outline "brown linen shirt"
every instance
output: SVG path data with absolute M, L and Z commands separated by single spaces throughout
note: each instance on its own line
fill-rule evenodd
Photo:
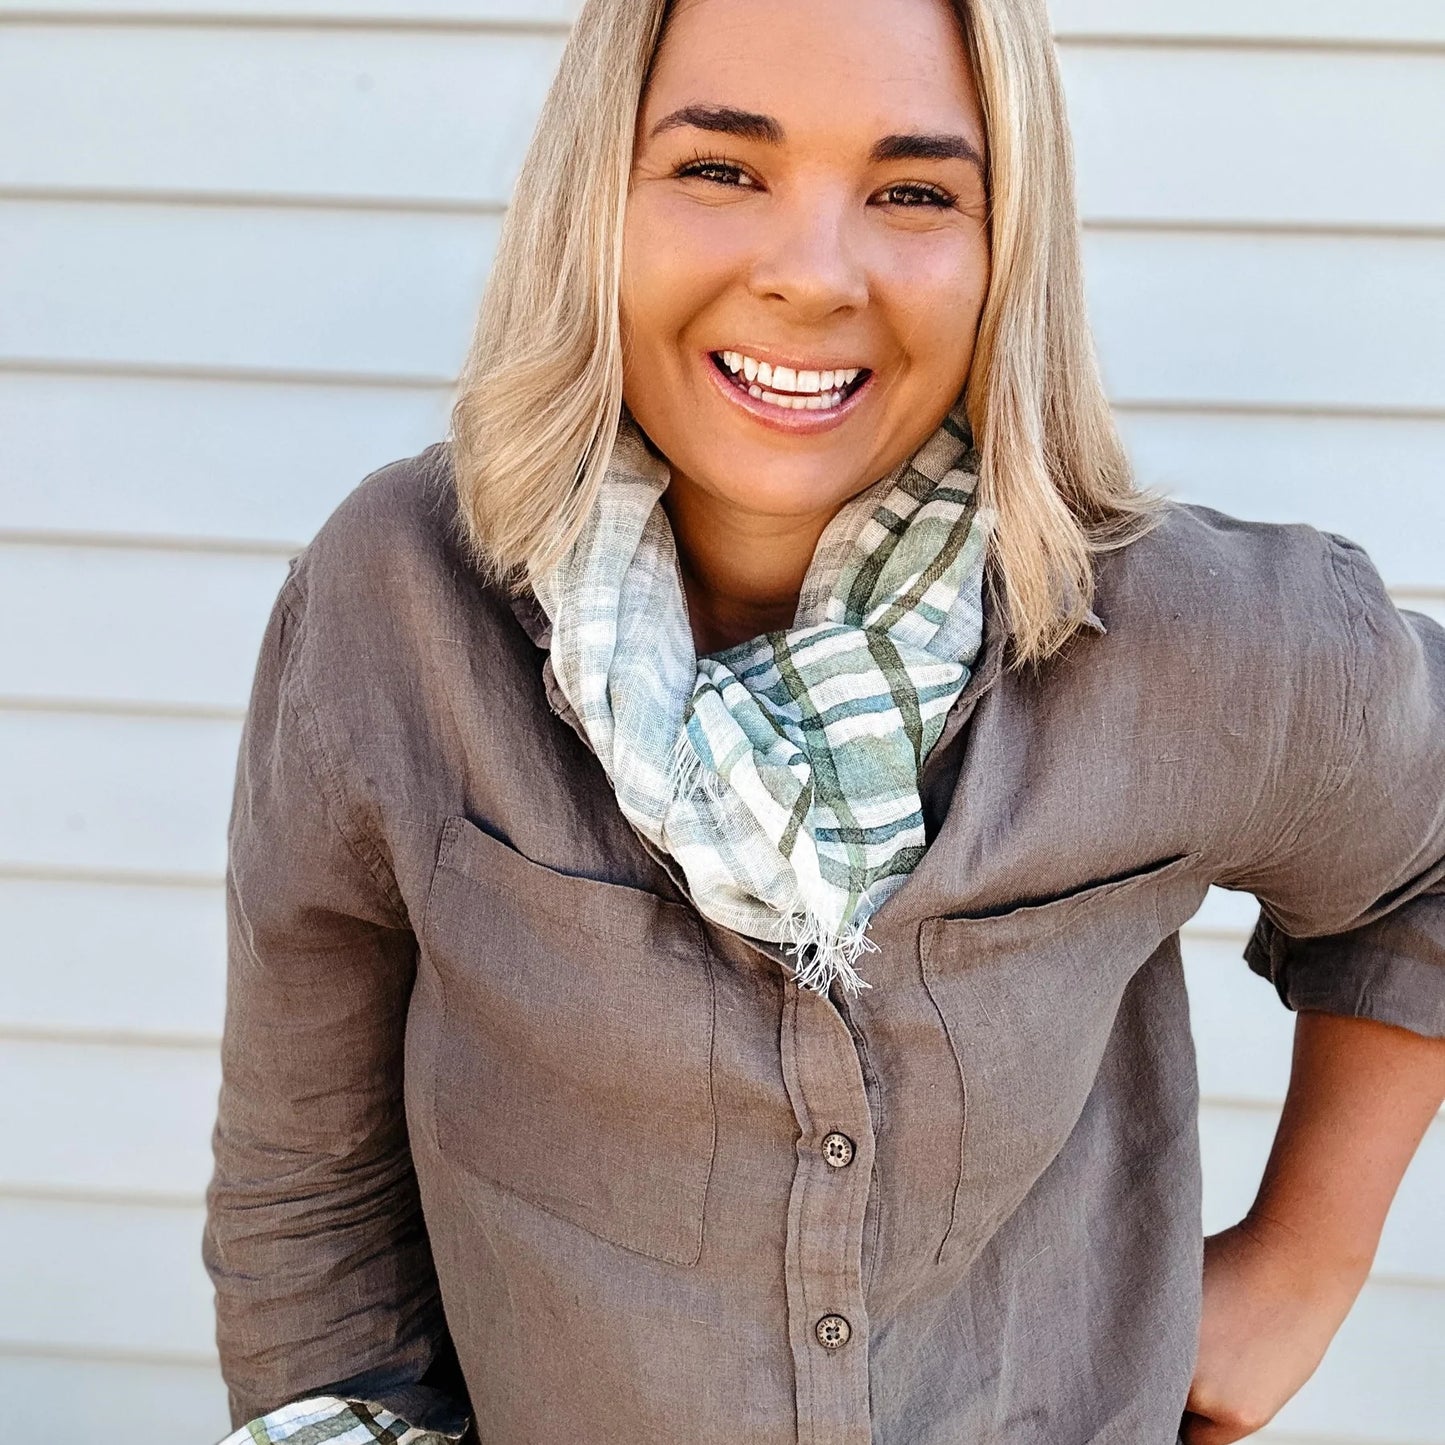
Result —
M 445 1429 L 470 1414 L 481 1445 L 741 1445 L 1172 1445 L 1195 1363 L 1202 1259 L 1196 1069 L 1177 933 L 1212 884 L 1251 891 L 1263 907 L 1245 958 L 1291 1008 L 1322 1009 L 1445 1036 L 1445 629 L 1394 606 L 1360 547 L 1305 525 L 1267 525 L 1178 504 L 1152 534 L 1100 562 L 1096 626 L 1040 671 L 1003 669 L 1006 616 L 989 596 L 982 653 L 923 777 L 930 848 L 910 879 L 875 915 L 862 996 L 817 996 L 790 983 L 777 950 L 710 924 L 691 906 L 680 872 L 630 826 L 549 671 L 545 614 L 483 585 L 459 546 L 445 449 L 439 445 L 367 478 L 293 564 L 266 631 L 241 751 L 230 836 L 228 1006 L 203 1258 L 216 1287 L 219 1351 L 234 1423 L 331 1388 Z

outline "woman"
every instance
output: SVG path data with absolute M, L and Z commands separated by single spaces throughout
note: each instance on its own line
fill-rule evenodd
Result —
M 226 1063 L 205 1243 L 235 1424 L 272 1412 L 271 1437 L 349 1427 L 488 1442 L 1226 1443 L 1265 1423 L 1312 1372 L 1364 1280 L 1393 1191 L 1445 1089 L 1445 634 L 1393 605 L 1359 547 L 1308 527 L 1253 524 L 1134 491 L 1096 376 L 1083 317 L 1069 146 L 1042 4 L 943 0 L 589 0 L 577 21 L 510 207 L 450 441 L 369 477 L 302 554 L 277 602 L 257 673 L 232 814 Z M 1196 1074 L 1176 934 L 1212 883 L 1253 892 L 1263 907 L 1246 959 L 1299 1014 L 1290 1099 L 1256 1204 L 1240 1225 L 1200 1241 Z

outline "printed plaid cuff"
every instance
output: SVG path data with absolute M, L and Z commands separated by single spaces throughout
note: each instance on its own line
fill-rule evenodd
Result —
M 273 1442 L 285 1442 L 289 1445 L 409 1445 L 454 1445 L 463 1438 L 463 1432 L 455 1434 L 417 1427 L 376 1402 L 322 1395 L 291 1402 L 250 1421 L 223 1439 L 218 1445 L 269 1445 Z

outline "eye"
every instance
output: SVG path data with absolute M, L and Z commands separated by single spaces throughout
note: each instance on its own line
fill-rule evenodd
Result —
M 697 155 L 679 167 L 673 173 L 675 177 L 684 178 L 694 177 L 721 185 L 748 189 L 751 185 L 751 178 L 747 177 L 741 166 L 721 158 L 702 155 Z M 748 186 L 740 186 L 740 181 L 746 181 Z
M 902 197 L 892 202 L 906 208 L 917 207 L 950 208 L 957 203 L 958 197 L 940 187 L 921 183 L 901 183 L 887 188 L 881 194 L 885 197 Z

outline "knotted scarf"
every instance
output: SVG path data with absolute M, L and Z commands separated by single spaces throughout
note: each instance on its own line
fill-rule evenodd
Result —
M 983 565 L 992 517 L 976 505 L 977 461 L 961 402 L 909 459 L 844 504 L 823 530 L 804 580 L 792 625 L 698 658 L 691 632 L 672 528 L 660 499 L 672 475 L 624 407 L 602 487 L 579 535 L 559 567 L 533 585 L 552 623 L 552 669 L 609 778 L 625 817 L 680 865 L 699 913 L 751 938 L 787 944 L 796 984 L 826 994 L 835 978 L 851 993 L 868 986 L 852 965 L 863 950 L 876 948 L 866 931 L 869 918 L 904 882 L 927 849 L 918 783 L 921 769 L 968 677 L 981 643 Z

